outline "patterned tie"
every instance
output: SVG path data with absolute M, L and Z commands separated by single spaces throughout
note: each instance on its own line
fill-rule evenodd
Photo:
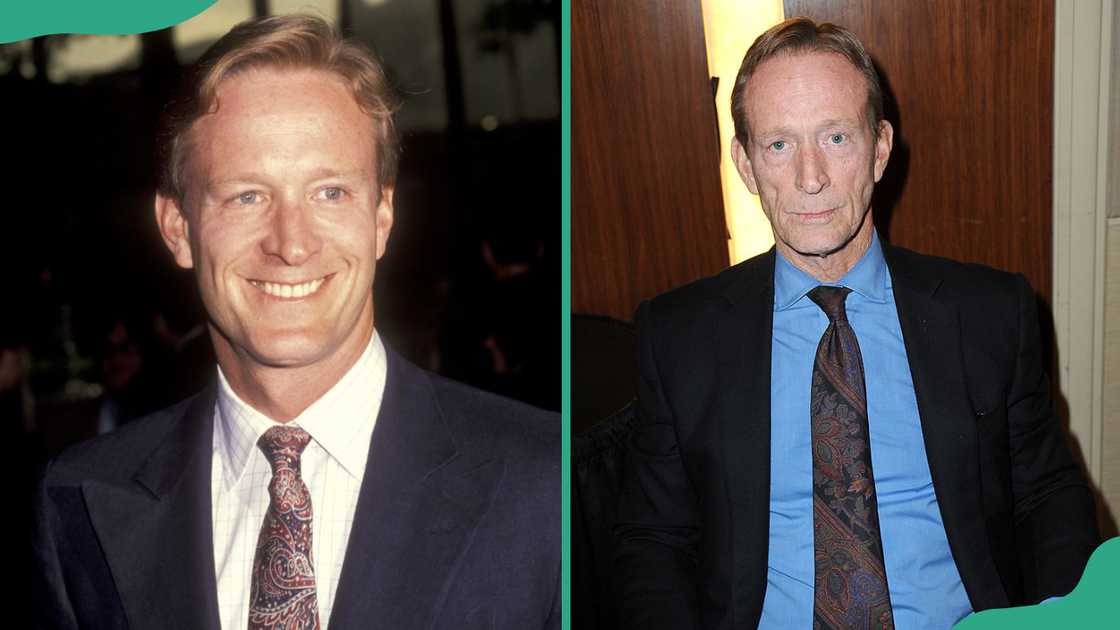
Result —
M 273 475 L 269 485 L 270 501 L 259 536 L 254 560 L 250 600 L 249 629 L 319 629 L 319 623 L 314 570 L 312 559 L 312 508 L 310 494 L 300 475 L 300 456 L 310 440 L 309 434 L 298 427 L 278 426 L 270 429 L 260 438 L 258 445 L 269 461 Z
M 828 316 L 829 324 L 818 345 L 812 377 L 810 410 L 812 431 L 815 571 L 814 629 L 881 628 L 893 629 L 893 618 L 884 565 L 870 450 L 863 367 L 857 339 L 846 318 L 845 301 L 850 288 L 818 286 L 807 294 Z

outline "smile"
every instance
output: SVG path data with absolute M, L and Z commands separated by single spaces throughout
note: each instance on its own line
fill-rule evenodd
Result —
M 294 284 L 270 282 L 255 280 L 248 280 L 251 284 L 271 296 L 286 299 L 297 299 L 306 297 L 315 294 L 323 284 L 330 276 L 325 276 L 320 278 L 302 283 Z

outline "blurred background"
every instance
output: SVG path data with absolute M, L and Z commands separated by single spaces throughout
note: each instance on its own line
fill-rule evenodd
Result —
M 560 0 L 221 0 L 199 16 L 167 30 L 124 36 L 55 35 L 0 45 L 0 115 L 5 129 L 0 171 L 0 279 L 7 288 L 0 310 L 0 417 L 10 444 L 18 444 L 29 483 L 39 463 L 74 442 L 103 433 L 195 392 L 213 375 L 214 365 L 203 312 L 191 274 L 174 266 L 155 229 L 152 206 L 156 177 L 153 138 L 160 110 L 185 67 L 239 20 L 303 10 L 321 15 L 380 54 L 405 101 L 398 120 L 403 136 L 403 153 L 395 197 L 396 223 L 375 284 L 378 329 L 388 342 L 412 361 L 441 374 L 548 409 L 560 409 L 560 15 Z

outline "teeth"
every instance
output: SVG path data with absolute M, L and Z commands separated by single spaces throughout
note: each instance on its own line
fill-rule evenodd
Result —
M 297 285 L 256 281 L 249 281 L 254 285 L 270 295 L 283 298 L 302 298 L 315 293 L 325 281 L 324 277 Z

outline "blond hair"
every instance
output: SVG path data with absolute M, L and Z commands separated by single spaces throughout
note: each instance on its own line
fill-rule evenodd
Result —
M 182 202 L 185 192 L 185 168 L 191 147 L 190 130 L 196 121 L 218 109 L 217 90 L 223 82 L 248 70 L 264 68 L 321 70 L 337 75 L 346 82 L 357 104 L 372 119 L 378 164 L 377 173 L 379 186 L 390 186 L 395 182 L 400 150 L 394 115 L 399 105 L 399 98 L 389 83 L 383 66 L 373 53 L 361 44 L 344 38 L 323 19 L 305 13 L 248 20 L 238 24 L 210 47 L 189 70 L 178 98 L 174 99 L 164 111 L 159 138 L 159 193 Z

